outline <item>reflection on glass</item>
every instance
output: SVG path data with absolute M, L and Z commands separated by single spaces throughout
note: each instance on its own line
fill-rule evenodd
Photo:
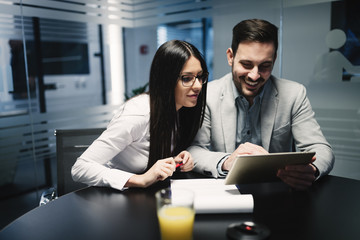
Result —
M 354 66 L 338 49 L 344 45 L 346 41 L 346 35 L 342 30 L 338 29 L 333 29 L 327 34 L 326 39 L 326 44 L 328 48 L 333 50 L 324 54 L 318 58 L 314 70 L 314 82 L 341 82 L 343 79 L 343 68 L 347 73 L 354 74 L 360 74 L 360 66 Z
M 359 159 L 360 155 L 359 145 L 360 135 L 360 97 L 359 93 L 360 89 L 360 55 L 358 54 L 360 50 L 360 33 L 358 13 L 360 9 L 360 1 L 355 1 L 345 0 L 343 1 L 332 1 L 328 12 L 322 10 L 327 8 L 324 2 L 324 8 L 318 8 L 326 14 L 318 14 L 319 19 L 323 19 L 323 28 L 329 25 L 331 31 L 325 31 L 323 37 L 318 39 L 324 44 L 325 51 L 314 54 L 315 63 L 312 70 L 311 81 L 307 87 L 308 95 L 314 109 L 316 118 L 320 125 L 325 136 L 333 148 L 335 156 L 335 166 L 331 173 L 333 175 L 360 179 L 359 169 L 360 165 Z M 318 31 L 315 31 L 317 25 L 308 28 L 309 33 L 319 37 Z M 310 35 L 305 35 L 300 41 L 306 42 Z M 312 45 L 318 42 L 312 41 Z M 316 5 L 311 7 L 315 9 Z
M 0 104 L 1 113 L 0 160 L 0 199 L 42 189 L 56 184 L 56 149 L 54 129 L 67 128 L 96 127 L 107 122 L 106 118 L 98 120 L 94 109 L 102 104 L 102 83 L 100 57 L 105 56 L 100 50 L 100 38 L 99 29 L 97 24 L 55 20 L 50 19 L 23 17 L 24 26 L 21 26 L 21 18 L 16 16 L 9 16 L 14 25 L 8 28 L 13 28 L 13 34 L 0 34 L 0 75 L 1 79 Z M 22 31 L 18 31 L 23 27 L 25 36 L 21 36 Z M 41 110 L 43 104 L 45 111 Z

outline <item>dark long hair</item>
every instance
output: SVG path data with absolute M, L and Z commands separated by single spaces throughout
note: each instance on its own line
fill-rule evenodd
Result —
M 204 84 L 198 98 L 197 105 L 191 108 L 183 107 L 177 112 L 175 101 L 175 90 L 181 70 L 188 59 L 192 56 L 199 60 L 204 73 L 208 72 L 205 61 L 198 49 L 188 42 L 177 40 L 171 40 L 160 46 L 155 55 L 151 66 L 149 84 L 150 106 L 150 147 L 149 160 L 147 170 L 158 160 L 163 158 L 175 156 L 190 145 L 194 138 L 203 121 L 206 101 L 206 95 L 207 83 Z
M 258 19 L 250 19 L 239 22 L 233 29 L 232 48 L 235 57 L 239 43 L 246 41 L 265 43 L 272 42 L 274 45 L 275 53 L 277 52 L 278 44 L 278 28 L 274 25 L 266 20 Z

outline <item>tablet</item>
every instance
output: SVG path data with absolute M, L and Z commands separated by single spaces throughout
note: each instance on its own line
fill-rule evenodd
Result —
M 312 158 L 315 154 L 315 152 L 286 152 L 284 153 L 272 153 L 264 155 L 245 155 L 237 157 L 225 180 L 225 184 L 245 184 L 249 183 L 270 182 L 280 180 L 276 175 L 278 169 L 281 169 L 288 165 L 293 165 L 306 164 L 311 163 Z

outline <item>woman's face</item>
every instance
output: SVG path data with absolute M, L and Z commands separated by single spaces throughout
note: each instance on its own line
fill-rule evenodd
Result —
M 199 95 L 202 88 L 202 85 L 196 77 L 194 82 L 191 86 L 187 87 L 184 87 L 183 82 L 180 76 L 189 75 L 189 77 L 194 76 L 201 76 L 203 73 L 200 62 L 199 60 L 192 56 L 185 62 L 185 63 L 180 73 L 179 78 L 179 79 L 175 88 L 175 98 L 176 108 L 177 112 L 180 108 L 184 107 L 192 107 L 196 106 L 198 98 Z

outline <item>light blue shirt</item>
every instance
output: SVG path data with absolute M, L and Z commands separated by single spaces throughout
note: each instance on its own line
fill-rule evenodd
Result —
M 250 142 L 257 145 L 262 145 L 261 140 L 261 129 L 260 114 L 261 104 L 263 96 L 264 91 L 263 89 L 254 99 L 252 107 L 244 96 L 240 95 L 233 83 L 233 88 L 234 92 L 235 102 L 237 109 L 237 125 L 236 144 L 236 148 L 241 144 L 246 142 Z
M 236 132 L 236 149 L 241 143 L 249 142 L 260 146 L 262 145 L 261 136 L 261 121 L 260 117 L 261 105 L 265 89 L 268 88 L 271 83 L 270 81 L 267 81 L 264 86 L 260 93 L 254 98 L 253 105 L 251 106 L 244 96 L 239 93 L 234 83 L 232 85 L 233 89 L 233 93 L 237 110 L 237 125 Z M 227 172 L 222 170 L 221 167 L 223 163 L 228 157 L 230 155 L 227 155 L 219 162 L 218 167 L 218 171 L 221 176 L 226 176 Z

